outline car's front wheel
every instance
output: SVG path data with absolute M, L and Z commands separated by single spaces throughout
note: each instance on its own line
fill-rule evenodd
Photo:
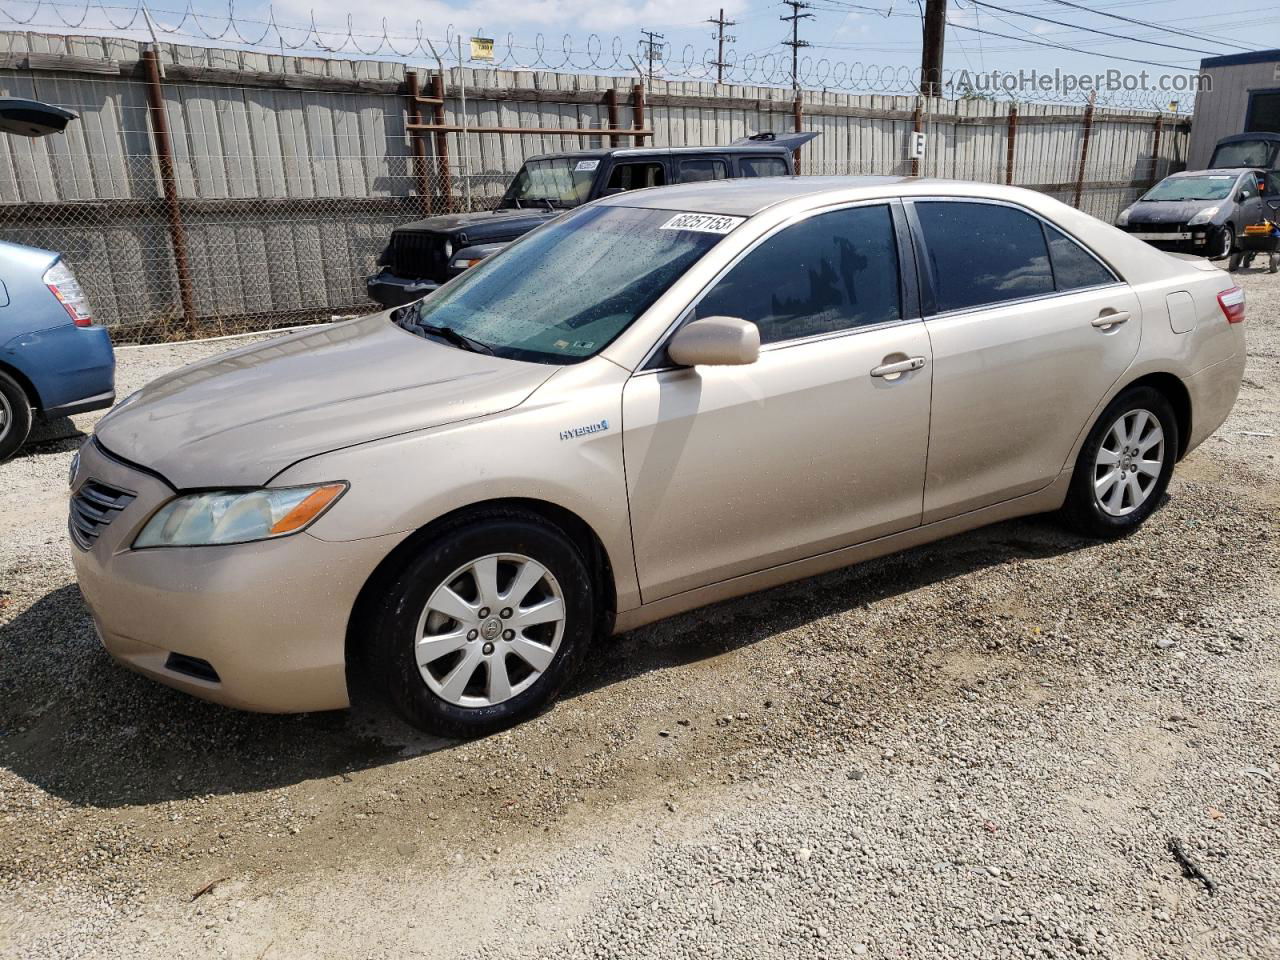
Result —
M 491 733 L 531 717 L 557 696 L 580 662 L 591 639 L 595 618 L 591 580 L 579 549 L 561 530 L 537 515 L 513 509 L 476 517 L 445 529 L 408 562 L 380 599 L 373 616 L 373 670 L 393 704 L 406 719 L 423 730 L 447 736 L 477 736 Z
M 1229 258 L 1235 249 L 1235 232 L 1232 224 L 1228 223 L 1219 229 L 1214 239 L 1213 251 L 1208 258 L 1212 260 L 1220 260 Z
M 1157 507 L 1168 485 L 1180 444 L 1177 419 L 1167 397 L 1150 386 L 1139 386 L 1124 391 L 1107 406 L 1081 447 L 1062 515 L 1070 527 L 1087 536 L 1114 539 L 1136 530 Z
M 31 410 L 26 394 L 18 383 L 6 374 L 0 371 L 0 463 L 14 454 L 26 439 L 30 431 L 32 420 Z

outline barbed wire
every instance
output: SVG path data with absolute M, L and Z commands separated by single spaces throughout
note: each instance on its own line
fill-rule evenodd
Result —
M 181 9 L 152 8 L 142 0 L 126 3 L 109 3 L 104 0 L 32 0 L 27 12 L 15 12 L 13 0 L 0 0 L 0 15 L 16 27 L 132 34 L 128 39 L 184 39 L 254 51 L 349 58 L 435 61 L 439 64 L 506 70 L 642 75 L 640 65 L 648 60 L 642 42 L 590 33 L 582 45 L 566 32 L 557 41 L 539 32 L 530 43 L 520 43 L 513 33 L 495 44 L 493 60 L 476 63 L 461 59 L 454 48 L 461 36 L 452 23 L 445 26 L 442 36 L 430 37 L 422 20 L 415 20 L 412 33 L 396 33 L 384 17 L 373 32 L 357 30 L 353 14 L 347 14 L 345 28 L 320 26 L 312 9 L 307 24 L 280 22 L 272 5 L 268 5 L 265 19 L 237 14 L 234 0 L 228 0 L 225 15 L 200 14 L 191 0 Z M 715 82 L 718 75 L 728 84 L 786 88 L 793 84 L 790 54 L 725 51 L 724 63 L 718 66 L 716 50 L 685 44 L 677 54 L 662 50 L 653 62 L 661 81 Z M 921 70 L 913 67 L 805 56 L 798 61 L 796 80 L 803 89 L 835 92 L 914 96 L 920 92 Z M 977 91 L 968 70 L 945 70 L 941 87 L 953 98 L 1035 102 L 1082 103 L 1089 97 L 1085 91 L 1020 91 L 1015 95 Z M 1099 105 L 1169 110 L 1170 93 L 1147 90 L 1099 90 L 1094 97 Z M 1188 109 L 1194 92 L 1179 94 Z

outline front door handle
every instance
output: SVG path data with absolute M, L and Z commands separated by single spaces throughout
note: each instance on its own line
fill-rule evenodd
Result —
M 1121 312 L 1102 313 L 1091 322 L 1092 326 L 1096 328 L 1106 328 L 1122 324 L 1130 319 L 1130 312 L 1119 311 Z
M 869 374 L 873 377 L 891 377 L 923 368 L 926 362 L 925 357 L 917 356 L 899 361 L 882 364 L 872 369 Z

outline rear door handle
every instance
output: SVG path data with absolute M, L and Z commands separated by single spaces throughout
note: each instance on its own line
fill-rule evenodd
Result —
M 1117 312 L 1101 314 L 1091 322 L 1093 327 L 1098 328 L 1105 328 L 1122 324 L 1130 319 L 1130 312 Z
M 921 355 L 903 360 L 879 365 L 870 371 L 871 377 L 889 377 L 924 368 L 926 361 Z

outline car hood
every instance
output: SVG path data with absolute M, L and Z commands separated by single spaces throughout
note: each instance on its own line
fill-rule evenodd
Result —
M 465 233 L 468 244 L 500 236 L 517 236 L 529 231 L 560 214 L 564 210 L 522 210 L 504 209 L 492 211 L 443 215 L 412 222 L 397 227 L 395 232 L 426 232 L 455 235 Z
M 404 331 L 383 313 L 263 342 L 187 367 L 158 379 L 127 399 L 99 422 L 95 432 L 101 444 L 113 454 L 159 473 L 177 488 L 254 486 L 264 484 L 285 468 L 304 458 L 359 443 L 500 412 L 520 404 L 559 367 L 503 359 L 459 349 Z
M 1228 197 L 1220 200 L 1180 200 L 1138 201 L 1130 209 L 1128 223 L 1185 223 L 1197 212 L 1211 206 L 1226 207 L 1232 203 Z

